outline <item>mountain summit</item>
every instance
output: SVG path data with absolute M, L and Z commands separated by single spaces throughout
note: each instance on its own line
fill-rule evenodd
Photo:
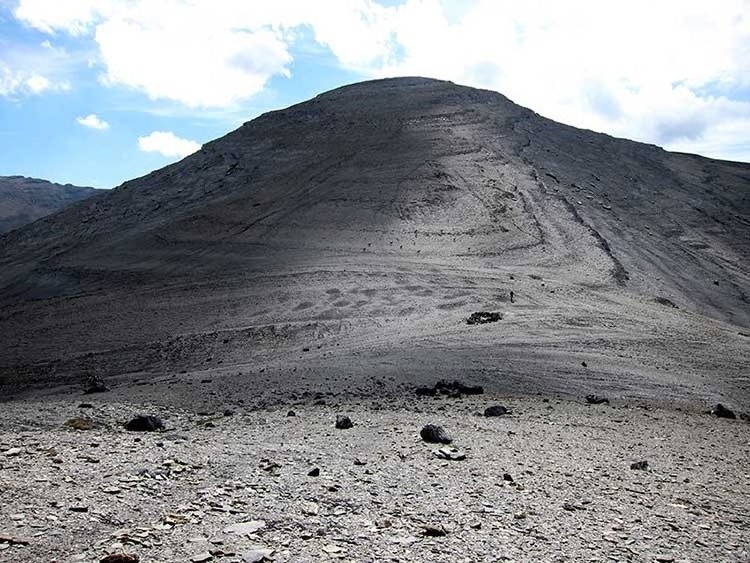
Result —
M 139 372 L 150 377 L 212 369 L 234 383 L 264 390 L 340 388 L 356 393 L 378 392 L 444 377 L 469 379 L 512 392 L 604 390 L 626 396 L 651 396 L 683 401 L 730 396 L 748 404 L 748 331 L 750 324 L 750 165 L 666 152 L 659 148 L 554 123 L 498 94 L 424 78 L 398 78 L 361 83 L 330 91 L 307 102 L 261 116 L 185 159 L 0 238 L 0 379 L 6 389 L 58 382 L 92 373 L 117 379 Z M 500 321 L 476 327 L 464 321 L 475 311 L 500 311 Z

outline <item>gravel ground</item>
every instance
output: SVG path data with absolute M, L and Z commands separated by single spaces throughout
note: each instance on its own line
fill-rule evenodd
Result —
M 750 473 L 750 443 L 746 421 L 721 419 L 705 414 L 613 401 L 613 405 L 588 405 L 584 401 L 493 396 L 347 401 L 328 398 L 273 408 L 198 413 L 169 407 L 120 402 L 106 395 L 90 396 L 92 408 L 80 408 L 81 396 L 4 403 L 0 420 L 0 561 L 98 562 L 109 553 L 136 553 L 142 562 L 192 561 L 253 562 L 263 553 L 276 562 L 351 561 L 603 561 L 750 562 Z M 462 461 L 442 460 L 432 453 L 441 446 L 422 442 L 419 430 L 427 423 L 443 425 L 467 458 Z M 163 432 L 128 433 L 122 425 L 137 413 L 157 414 L 167 426 Z M 491 404 L 504 404 L 512 413 L 488 419 L 480 414 Z M 350 415 L 355 427 L 338 431 L 334 426 L 337 414 Z M 79 431 L 65 424 L 75 417 L 91 421 L 94 428 Z M 631 464 L 647 460 L 647 470 L 631 469 Z M 251 522 L 236 534 L 229 526 Z

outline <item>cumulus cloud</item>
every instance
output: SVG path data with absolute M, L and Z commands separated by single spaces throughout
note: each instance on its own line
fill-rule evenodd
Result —
M 155 131 L 146 136 L 139 137 L 137 141 L 139 149 L 144 152 L 155 152 L 167 157 L 172 157 L 183 158 L 201 149 L 201 144 L 194 141 L 178 137 L 173 132 L 167 131 Z
M 97 130 L 105 130 L 109 128 L 109 123 L 101 119 L 95 114 L 90 114 L 84 117 L 77 117 L 76 120 L 79 124 L 85 127 Z
M 7 97 L 22 94 L 40 94 L 47 91 L 65 91 L 70 89 L 70 84 L 64 81 L 58 82 L 54 82 L 45 76 L 36 72 L 25 70 L 18 70 L 5 65 L 0 60 L 0 96 Z
M 718 3 L 690 0 L 673 3 L 632 0 L 628 2 L 477 0 L 467 4 L 441 0 L 408 0 L 386 7 L 372 0 L 278 0 L 264 4 L 223 0 L 68 0 L 21 0 L 14 15 L 29 25 L 44 32 L 91 38 L 96 42 L 105 84 L 133 87 L 152 98 L 174 100 L 191 107 L 227 107 L 261 91 L 273 76 L 291 76 L 294 49 L 308 36 L 331 52 L 341 66 L 367 77 L 410 75 L 430 76 L 500 91 L 515 101 L 556 120 L 609 133 L 668 145 L 688 141 L 707 148 L 731 141 L 729 121 L 750 117 L 750 72 L 750 0 L 728 0 Z

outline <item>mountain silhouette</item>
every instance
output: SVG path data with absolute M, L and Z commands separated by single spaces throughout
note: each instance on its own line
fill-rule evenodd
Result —
M 0 177 L 0 235 L 14 229 L 18 228 L 46 215 L 53 213 L 66 206 L 96 194 L 98 192 L 93 188 L 57 184 L 44 180 L 19 176 Z

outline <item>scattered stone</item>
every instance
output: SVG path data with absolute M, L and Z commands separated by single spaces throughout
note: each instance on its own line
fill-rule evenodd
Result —
M 126 430 L 136 432 L 149 432 L 164 429 L 164 425 L 160 418 L 150 415 L 138 415 L 127 423 L 125 426 Z
M 277 473 L 281 466 L 281 465 L 277 463 L 266 458 L 262 458 L 259 464 L 259 468 L 264 471 L 275 474 Z
M 344 415 L 337 415 L 335 426 L 336 429 L 349 429 L 353 427 L 353 423 L 349 417 Z
M 447 535 L 445 528 L 441 526 L 440 527 L 432 526 L 423 526 L 423 535 L 429 537 L 443 537 Z
M 308 476 L 313 477 L 318 477 L 320 474 L 320 469 L 317 467 L 315 467 L 308 472 Z
M 107 392 L 109 390 L 101 377 L 90 375 L 84 379 L 83 386 L 83 394 L 91 394 Z
M 89 419 L 81 417 L 76 417 L 66 421 L 64 424 L 68 427 L 77 430 L 83 430 L 81 431 L 90 430 L 93 428 L 93 421 Z
M 271 561 L 271 558 L 275 550 L 265 549 L 252 549 L 254 550 L 247 551 L 241 554 L 242 559 L 244 563 L 261 563 L 267 561 Z
M 492 405 L 494 406 L 487 407 L 484 412 L 484 417 L 495 417 L 504 415 L 509 413 L 508 409 L 502 405 Z
M 105 556 L 104 558 L 100 559 L 99 563 L 138 563 L 140 560 L 139 556 L 135 554 L 129 554 L 119 553 Z
M 502 319 L 502 313 L 498 312 L 493 312 L 481 311 L 479 312 L 474 312 L 468 317 L 466 322 L 470 325 L 481 324 L 496 322 Z
M 19 456 L 22 452 L 22 449 L 19 447 L 15 447 L 9 449 L 2 453 L 6 457 L 15 457 Z
M 253 534 L 266 527 L 266 522 L 261 520 L 253 520 L 247 522 L 234 524 L 226 527 L 223 530 L 224 533 L 248 536 L 248 535 Z
M 461 461 L 466 459 L 465 453 L 457 448 L 452 446 L 447 446 L 433 451 L 433 455 L 442 459 L 445 459 L 453 461 Z
M 206 551 L 207 552 L 202 552 L 191 557 L 191 561 L 194 563 L 205 563 L 213 559 L 213 555 Z
M 289 410 L 286 415 L 288 417 L 296 417 L 296 414 L 294 410 Z
M 605 404 L 610 404 L 609 398 L 599 396 L 594 394 L 586 395 L 586 403 L 591 404 L 597 405 L 607 403 Z
M 648 461 L 644 460 L 643 461 L 635 462 L 630 465 L 630 469 L 633 470 L 640 470 L 644 471 L 649 469 L 649 466 Z
M 717 417 L 722 418 L 732 419 L 736 419 L 735 413 L 731 410 L 718 403 L 714 409 L 710 412 Z
M 420 432 L 420 436 L 425 442 L 432 443 L 438 443 L 449 444 L 453 441 L 452 439 L 441 426 L 430 424 L 424 426 Z

